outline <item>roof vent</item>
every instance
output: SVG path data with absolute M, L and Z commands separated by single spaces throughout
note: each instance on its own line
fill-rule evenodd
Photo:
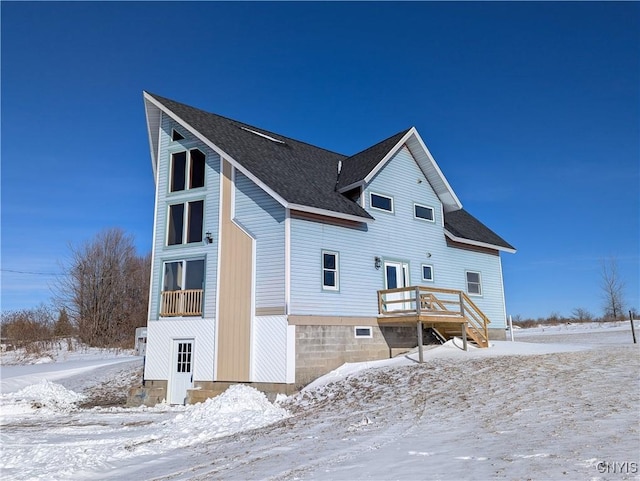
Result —
M 281 140 L 272 137 L 266 134 L 250 129 L 246 127 L 241 127 L 241 129 L 259 136 L 274 142 L 282 144 L 285 144 L 285 142 Z
M 339 160 L 337 166 L 337 171 L 338 175 L 340 175 L 342 168 L 342 162 L 343 161 Z

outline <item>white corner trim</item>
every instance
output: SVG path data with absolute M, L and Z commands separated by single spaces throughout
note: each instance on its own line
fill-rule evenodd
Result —
M 517 249 L 506 248 L 508 247 L 499 246 L 487 243 L 467 239 L 455 236 L 451 233 L 445 228 L 444 231 L 445 235 L 450 239 L 456 242 L 481 247 L 492 249 L 509 253 L 515 253 Z

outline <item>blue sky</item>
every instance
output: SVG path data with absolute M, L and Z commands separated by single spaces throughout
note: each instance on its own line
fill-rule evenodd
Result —
M 154 190 L 142 97 L 145 90 L 345 154 L 353 154 L 409 126 L 416 126 L 465 208 L 516 247 L 518 253 L 502 255 L 508 314 L 532 317 L 569 313 L 578 306 L 602 314 L 600 283 L 602 258 L 616 258 L 629 307 L 640 309 L 640 190 L 640 3 L 553 2 L 443 3 L 171 3 L 1 2 L 1 200 L 2 310 L 33 307 L 51 298 L 50 287 L 73 245 L 89 240 L 101 229 L 117 226 L 134 235 L 140 254 L 151 250 Z

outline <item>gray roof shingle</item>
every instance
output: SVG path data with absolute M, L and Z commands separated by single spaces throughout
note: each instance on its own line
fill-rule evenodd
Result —
M 464 209 L 459 210 L 445 213 L 445 228 L 452 234 L 457 237 L 465 239 L 508 249 L 516 249 L 470 214 Z
M 373 219 L 361 206 L 336 191 L 338 176 L 338 161 L 345 160 L 345 156 L 253 126 L 194 108 L 154 94 L 149 94 L 168 109 L 190 125 L 229 155 L 270 188 L 289 203 L 302 205 L 355 216 L 367 219 Z M 270 136 L 283 142 L 275 142 L 244 129 L 253 130 Z
M 338 184 L 339 189 L 362 181 L 378 164 L 401 139 L 405 136 L 410 129 L 406 129 L 344 160 L 343 165 Z
M 346 187 L 363 180 L 410 129 L 398 133 L 350 157 L 323 149 L 291 138 L 186 105 L 154 94 L 148 94 L 233 158 L 277 194 L 290 203 L 359 217 L 364 219 L 374 219 L 365 209 L 336 190 L 341 187 Z M 514 250 L 512 246 L 463 209 L 445 213 L 445 228 L 456 237 Z M 275 142 L 245 129 L 262 133 L 282 142 Z M 338 180 L 338 161 L 342 161 L 342 169 Z

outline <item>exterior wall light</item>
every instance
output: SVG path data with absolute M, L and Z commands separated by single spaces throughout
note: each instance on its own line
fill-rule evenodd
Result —
M 213 242 L 213 237 L 211 233 L 212 232 L 207 231 L 205 234 L 205 238 L 207 243 L 210 244 Z
M 374 259 L 374 265 L 376 270 L 379 270 L 381 266 L 381 258 L 377 256 Z

